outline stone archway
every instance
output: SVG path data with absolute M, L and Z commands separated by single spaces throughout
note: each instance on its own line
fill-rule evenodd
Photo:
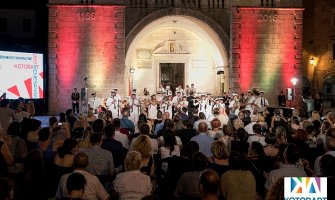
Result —
M 221 87 L 216 72 L 220 66 L 229 75 L 229 63 L 228 59 L 229 39 L 227 35 L 222 28 L 215 21 L 199 12 L 180 9 L 163 9 L 165 10 L 155 12 L 143 18 L 129 33 L 126 38 L 126 58 L 125 62 L 126 68 L 125 79 L 130 77 L 129 68 L 135 68 L 136 74 L 134 78 L 135 88 L 142 89 L 144 82 L 143 80 L 144 76 L 150 76 L 149 82 L 152 83 L 151 89 L 154 93 L 159 84 L 160 73 L 159 68 L 160 63 L 185 63 L 185 85 L 195 81 L 196 79 L 190 78 L 198 75 L 190 73 L 197 71 L 204 77 L 208 78 L 202 81 L 203 85 L 211 85 L 209 91 L 206 92 L 218 93 L 217 88 Z M 176 52 L 167 52 L 170 50 L 163 52 L 165 47 L 172 42 L 183 50 Z M 140 60 L 143 58 L 134 57 L 135 54 L 148 55 L 145 66 L 139 66 L 139 62 L 134 62 L 134 58 Z M 198 48 L 198 51 L 189 51 L 184 49 L 190 49 L 194 50 L 195 48 L 191 47 L 192 43 L 196 43 L 204 46 L 203 50 Z M 178 34 L 175 39 L 167 34 L 174 28 Z M 212 53 L 206 57 L 204 56 L 206 49 Z M 157 34 L 161 35 L 163 39 L 155 38 Z M 205 92 L 204 86 L 200 91 Z M 228 75 L 225 75 L 225 79 L 228 79 Z M 208 66 L 208 70 L 203 68 Z M 186 40 L 191 41 L 187 44 Z M 143 40 L 147 40 L 146 44 Z M 227 84 L 224 88 L 228 88 Z M 150 45 L 147 43 L 153 43 Z

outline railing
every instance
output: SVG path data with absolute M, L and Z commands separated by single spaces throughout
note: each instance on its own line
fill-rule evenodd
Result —
M 170 7 L 183 8 L 213 8 L 211 9 L 218 8 L 224 8 L 224 0 L 130 0 L 126 1 L 126 6 L 132 8 L 166 8 Z

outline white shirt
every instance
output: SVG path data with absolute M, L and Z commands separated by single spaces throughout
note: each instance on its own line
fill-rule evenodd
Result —
M 170 154 L 170 148 L 168 147 L 163 146 L 160 148 L 160 152 L 161 158 L 162 159 L 174 156 L 174 155 L 176 156 L 180 156 L 180 149 L 178 145 L 174 145 L 174 149 Z
M 106 200 L 109 196 L 97 177 L 85 171 L 81 170 L 74 170 L 74 173 L 79 173 L 83 175 L 85 177 L 86 181 L 84 192 L 82 199 L 89 200 Z M 66 186 L 67 180 L 70 174 L 64 174 L 60 179 L 58 187 L 56 194 L 56 199 L 61 199 L 69 196 Z
M 128 135 L 123 134 L 119 131 L 115 131 L 115 134 L 114 139 L 122 143 L 123 147 L 127 149 L 129 149 L 129 140 L 127 136 Z
M 253 125 L 257 123 L 256 122 L 252 122 L 248 124 L 244 127 L 244 128 L 246 132 L 250 135 L 254 135 L 255 133 L 253 131 Z
M 254 103 L 260 108 L 264 107 L 269 105 L 268 100 L 264 97 L 258 97 L 255 101 Z
M 248 142 L 251 147 L 252 142 L 260 142 L 258 143 L 262 144 L 263 147 L 267 145 L 267 143 L 265 141 L 265 137 L 263 136 L 251 135 L 253 136 L 249 136 L 248 141 Z
M 90 108 L 97 109 L 101 104 L 101 99 L 97 97 L 91 97 L 89 100 L 89 102 Z

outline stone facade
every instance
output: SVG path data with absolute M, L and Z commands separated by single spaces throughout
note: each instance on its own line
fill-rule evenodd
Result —
M 303 10 L 298 8 L 294 9 L 282 8 L 260 8 L 236 7 L 232 9 L 231 30 L 231 63 L 230 86 L 233 91 L 239 91 L 243 92 L 252 88 L 258 88 L 264 91 L 269 100 L 275 104 L 277 95 L 281 90 L 285 91 L 288 88 L 293 88 L 291 81 L 294 75 L 299 81 L 302 77 L 301 73 L 302 69 L 302 38 Z M 296 94 L 300 94 L 301 83 L 298 82 Z
M 226 85 L 236 91 L 244 91 L 253 87 L 264 89 L 271 101 L 276 104 L 275 96 L 278 91 L 292 86 L 290 80 L 294 74 L 301 79 L 302 61 L 302 18 L 301 0 L 295 1 L 286 0 L 276 1 L 256 0 L 252 1 L 240 0 L 227 1 L 205 0 L 188 1 L 178 0 L 163 1 L 135 0 L 120 1 L 116 0 L 98 0 L 92 1 L 66 0 L 49 0 L 49 50 L 48 54 L 49 66 L 49 113 L 54 114 L 63 111 L 71 106 L 70 95 L 74 87 L 81 88 L 85 87 L 83 78 L 88 77 L 87 85 L 89 92 L 96 91 L 99 96 L 108 97 L 111 89 L 117 87 L 122 96 L 129 92 L 130 77 L 129 70 L 125 65 L 125 58 L 129 47 L 138 33 L 150 23 L 165 16 L 173 15 L 191 17 L 208 25 L 217 34 L 229 56 L 230 66 L 225 66 Z
M 49 100 L 49 112 L 53 114 L 63 111 L 71 107 L 70 95 L 74 88 L 85 88 L 84 78 L 88 78 L 87 85 L 89 92 L 96 91 L 98 96 L 109 96 L 112 88 L 118 88 L 121 93 L 125 92 L 124 75 L 125 46 L 124 21 L 125 8 L 123 6 L 61 5 L 50 5 L 49 10 Z

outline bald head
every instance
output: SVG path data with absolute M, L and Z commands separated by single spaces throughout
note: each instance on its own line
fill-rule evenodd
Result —
M 201 194 L 206 195 L 210 194 L 215 195 L 219 194 L 218 193 L 220 182 L 220 178 L 218 174 L 214 170 L 210 169 L 208 169 L 201 173 L 199 180 L 200 190 Z
M 206 123 L 204 122 L 200 122 L 198 126 L 199 133 L 200 132 L 207 132 L 208 131 L 208 127 Z

